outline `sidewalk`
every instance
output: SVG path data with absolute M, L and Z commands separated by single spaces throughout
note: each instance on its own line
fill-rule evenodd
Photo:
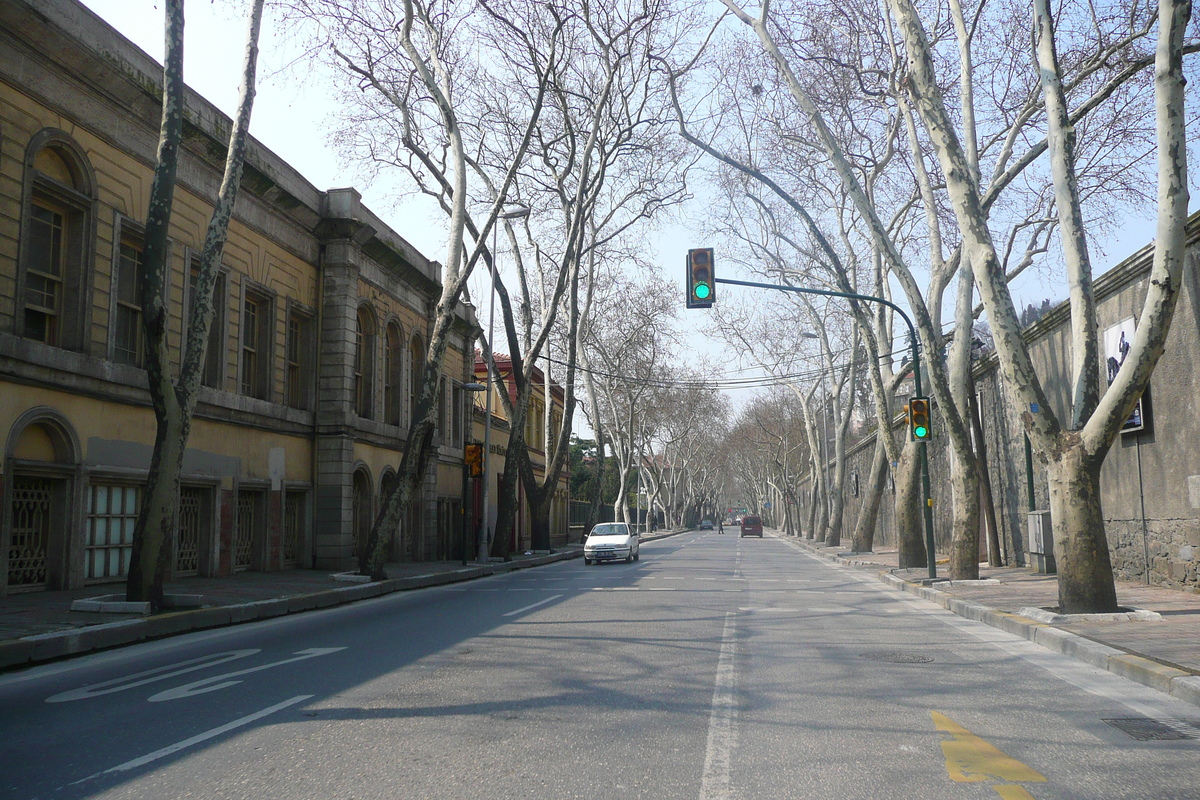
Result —
M 847 565 L 874 570 L 889 585 L 937 603 L 960 616 L 980 621 L 1023 637 L 1045 647 L 1167 693 L 1183 701 L 1200 705 L 1200 594 L 1122 581 L 1116 582 L 1118 601 L 1122 607 L 1156 613 L 1136 615 L 1158 619 L 1133 619 L 1130 614 L 1064 616 L 1046 612 L 1058 604 L 1058 576 L 1033 573 L 1029 568 L 980 566 L 980 581 L 945 581 L 945 566 L 939 565 L 939 582 L 927 587 L 928 569 L 899 570 L 897 549 L 883 547 L 871 553 L 848 553 L 845 548 L 828 548 L 817 542 L 780 536 L 779 537 L 821 557 Z
M 204 629 L 226 626 L 338 605 L 385 594 L 454 583 L 582 557 L 582 544 L 568 544 L 552 554 L 514 554 L 510 562 L 469 563 L 465 566 L 459 561 L 386 564 L 387 580 L 371 583 L 346 583 L 335 580 L 330 571 L 299 569 L 274 572 L 243 572 L 220 578 L 191 577 L 168 582 L 164 588 L 166 594 L 201 595 L 202 606 L 194 609 L 168 611 L 152 616 L 128 613 L 100 613 L 70 610 L 72 602 L 123 591 L 123 584 L 101 584 L 74 590 L 16 593 L 0 599 L 0 671 L 94 651 Z M 685 531 L 666 531 L 642 536 L 643 543 Z

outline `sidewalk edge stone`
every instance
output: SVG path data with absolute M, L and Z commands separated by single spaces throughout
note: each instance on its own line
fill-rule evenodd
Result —
M 962 617 L 975 620 L 1024 638 L 1047 649 L 1121 676 L 1195 705 L 1200 705 L 1200 676 L 1115 647 L 1103 644 L 1024 616 L 996 610 L 954 597 L 945 592 L 908 581 L 884 570 L 877 575 L 883 583 L 929 600 Z
M 0 641 L 0 670 L 24 666 L 90 652 L 193 631 L 234 625 L 345 604 L 397 592 L 446 585 L 582 557 L 582 550 L 571 549 L 525 560 L 464 567 L 456 570 L 341 586 L 312 593 L 226 605 L 176 611 L 141 619 L 128 619 Z

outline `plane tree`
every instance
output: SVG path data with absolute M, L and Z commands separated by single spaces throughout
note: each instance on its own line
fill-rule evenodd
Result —
M 756 41 L 772 66 L 771 78 L 755 83 L 750 92 L 727 93 L 732 104 L 760 94 L 791 99 L 790 114 L 781 116 L 782 139 L 828 165 L 889 277 L 900 285 L 916 324 L 924 353 L 925 376 L 938 405 L 940 421 L 954 455 L 951 479 L 954 501 L 950 574 L 955 577 L 972 577 L 976 569 L 978 473 L 966 419 L 965 377 L 969 364 L 969 337 L 956 337 L 945 365 L 938 356 L 943 350 L 941 299 L 956 275 L 959 281 L 953 300 L 956 327 L 970 329 L 973 282 L 979 271 L 950 191 L 940 144 L 930 129 L 927 110 L 916 100 L 912 61 L 899 55 L 901 48 L 913 49 L 911 31 L 880 16 L 880 10 L 819 3 L 780 7 L 765 2 L 752 12 L 733 0 L 722 0 L 732 19 Z M 1037 251 L 1033 236 L 1046 228 L 1036 215 L 1021 218 L 1015 209 L 1040 208 L 1027 198 L 1046 198 L 1049 172 L 1039 158 L 1047 151 L 1037 74 L 1027 68 L 1028 56 L 1017 46 L 1029 25 L 1000 7 L 980 6 L 968 23 L 961 8 L 952 2 L 950 19 L 925 40 L 925 53 L 957 73 L 941 82 L 958 93 L 962 126 L 977 145 L 959 148 L 962 176 L 983 175 L 991 167 L 991 181 L 979 196 L 977 224 L 992 221 L 1013 241 L 1025 240 L 1027 250 Z M 1121 111 L 1151 61 L 1139 47 L 1147 32 L 1134 15 L 1123 16 L 1127 29 L 1105 36 L 1075 35 L 1070 82 L 1080 102 L 1069 116 L 1073 124 L 1088 123 L 1105 134 L 1091 138 L 1087 171 L 1096 186 L 1126 185 L 1139 166 L 1135 146 L 1122 149 L 1120 139 L 1130 131 Z M 896 136 L 900 176 L 908 175 L 911 200 L 898 193 L 887 207 L 863 183 L 858 143 L 881 132 Z M 889 220 L 904 203 L 926 218 L 928 247 L 924 255 L 904 251 L 889 230 Z M 714 156 L 766 184 L 801 217 L 811 217 L 803 202 L 766 174 L 766 160 L 732 156 L 726 148 Z M 918 258 L 928 262 L 928 291 L 922 295 L 914 267 Z M 993 262 L 996 281 L 1009 281 L 1013 272 L 998 254 Z M 975 92 L 975 75 L 984 68 L 992 79 L 986 92 Z M 909 4 L 909 17 L 920 22 L 920 14 Z M 953 125 L 948 117 L 937 136 Z
M 149 602 L 154 612 L 162 608 L 164 582 L 170 566 L 170 541 L 176 530 L 180 475 L 206 358 L 209 331 L 215 312 L 214 289 L 242 176 L 256 89 L 258 44 L 264 0 L 255 0 L 251 6 L 239 99 L 226 152 L 224 173 L 202 247 L 190 307 L 184 310 L 186 334 L 177 377 L 171 375 L 168 341 L 170 310 L 164 300 L 170 277 L 170 231 L 186 99 L 183 69 L 184 0 L 169 0 L 164 4 L 165 47 L 159 143 L 147 210 L 145 244 L 138 289 L 141 305 L 145 363 L 156 429 L 150 468 L 134 530 L 126 590 L 128 601 Z

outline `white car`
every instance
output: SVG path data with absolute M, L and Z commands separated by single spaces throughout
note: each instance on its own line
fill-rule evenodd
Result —
M 584 548 L 584 559 L 585 565 L 607 561 L 623 560 L 628 563 L 639 560 L 639 534 L 626 523 L 614 523 L 597 524 L 587 538 Z

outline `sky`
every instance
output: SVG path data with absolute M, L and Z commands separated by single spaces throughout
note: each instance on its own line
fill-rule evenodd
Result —
M 426 256 L 439 262 L 444 257 L 446 224 L 443 213 L 428 201 L 394 199 L 405 188 L 381 180 L 369 185 L 328 141 L 335 109 L 331 80 L 319 70 L 308 70 L 304 63 L 287 65 L 296 58 L 296 48 L 282 36 L 268 9 L 260 41 L 259 85 L 251 124 L 251 134 L 321 190 L 352 186 L 362 193 L 365 204 Z M 191 0 L 186 5 L 184 77 L 190 87 L 230 116 L 236 107 L 245 29 L 246 0 Z M 163 12 L 161 0 L 81 0 L 84 4 L 161 64 L 163 51 Z M 1093 270 L 1098 276 L 1149 242 L 1155 233 L 1150 208 L 1144 219 L 1132 219 L 1115 236 L 1093 243 Z M 689 247 L 711 246 L 682 225 L 665 226 L 649 244 L 669 279 L 679 275 L 681 307 L 683 255 Z M 732 372 L 734 357 L 714 344 L 705 331 L 707 312 L 681 310 L 687 347 L 694 349 L 695 359 L 707 358 L 718 370 L 729 363 L 732 377 L 743 377 L 745 372 Z M 1061 282 L 1031 270 L 1011 285 L 1019 309 L 1027 303 L 1039 304 L 1045 297 L 1056 303 L 1067 294 Z M 473 298 L 487 296 L 486 280 L 480 275 L 470 286 Z M 753 392 L 744 389 L 733 395 L 735 407 L 744 403 Z M 476 300 L 481 321 L 486 325 L 486 306 Z M 719 288 L 722 296 L 740 291 L 727 286 Z M 1193 208 L 1200 200 L 1200 191 L 1193 195 Z M 718 273 L 722 277 L 756 278 Z

